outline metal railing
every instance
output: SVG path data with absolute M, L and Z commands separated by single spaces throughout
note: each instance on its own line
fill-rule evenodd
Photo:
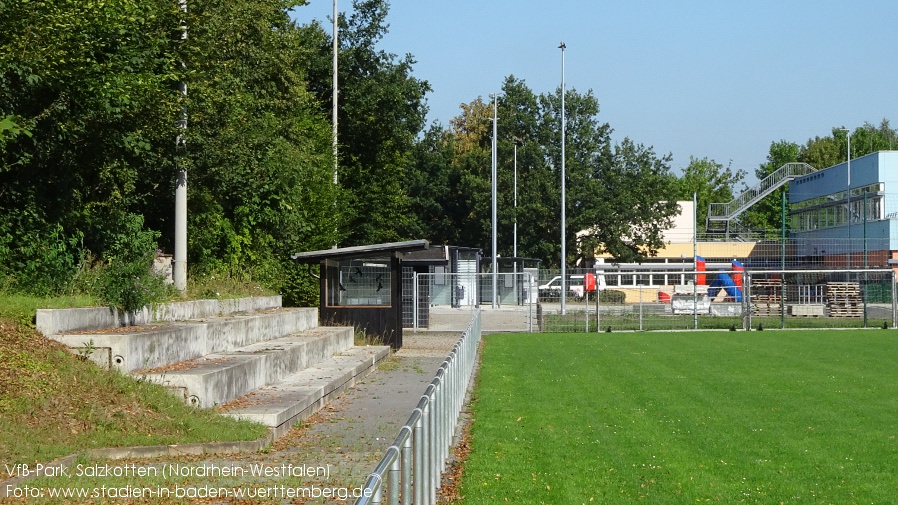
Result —
M 710 203 L 707 218 L 708 222 L 715 221 L 729 221 L 733 219 L 752 205 L 765 197 L 781 186 L 797 177 L 811 173 L 816 172 L 815 168 L 805 163 L 787 163 L 769 175 L 755 186 L 746 190 L 729 203 Z
M 445 469 L 455 430 L 475 366 L 481 335 L 481 311 L 476 309 L 468 327 L 438 370 L 433 380 L 428 386 L 406 424 L 400 429 L 399 434 L 384 456 L 367 479 L 356 505 L 378 505 L 386 502 L 391 505 L 431 505 L 436 503 L 441 475 Z

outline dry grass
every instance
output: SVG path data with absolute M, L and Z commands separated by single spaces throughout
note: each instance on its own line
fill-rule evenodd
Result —
M 11 464 L 44 462 L 88 448 L 185 443 L 225 440 L 251 440 L 263 436 L 266 431 L 263 426 L 219 416 L 214 411 L 191 408 L 159 386 L 138 380 L 115 371 L 105 370 L 72 354 L 66 346 L 45 337 L 23 324 L 7 319 L 0 319 L 0 460 Z

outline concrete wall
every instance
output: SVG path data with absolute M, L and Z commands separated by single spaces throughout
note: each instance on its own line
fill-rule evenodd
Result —
M 192 320 L 244 312 L 250 312 L 281 307 L 281 295 L 275 296 L 220 300 L 201 300 L 158 304 L 151 309 L 147 307 L 135 312 L 124 313 L 110 307 L 100 307 L 61 309 L 38 309 L 36 315 L 36 327 L 45 337 L 73 331 L 95 330 L 161 322 Z

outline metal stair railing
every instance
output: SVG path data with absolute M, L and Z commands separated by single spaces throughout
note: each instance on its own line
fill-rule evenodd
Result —
M 769 175 L 755 186 L 746 190 L 729 203 L 710 203 L 709 207 L 707 221 L 730 221 L 759 201 L 783 185 L 797 177 L 809 174 L 818 170 L 806 163 L 786 163 Z

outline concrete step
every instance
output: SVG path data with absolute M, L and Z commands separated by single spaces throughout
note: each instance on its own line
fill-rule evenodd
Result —
M 318 326 L 318 308 L 287 308 L 268 311 L 182 322 L 170 322 L 93 331 L 54 334 L 49 336 L 68 345 L 73 351 L 102 365 L 126 372 L 142 369 L 150 369 L 195 359 L 209 354 L 225 352 L 298 332 Z
M 119 327 L 201 319 L 243 313 L 254 312 L 282 308 L 282 297 L 278 295 L 230 299 L 210 299 L 173 302 L 158 304 L 132 312 L 121 312 L 114 308 L 104 307 L 92 307 L 61 309 L 40 309 L 36 311 L 35 326 L 42 334 L 48 337 L 59 334 Z
M 352 327 L 317 327 L 297 333 L 252 344 L 225 352 L 209 354 L 196 359 L 150 370 L 132 372 L 137 376 L 180 392 L 188 403 L 200 407 L 206 408 L 224 404 L 252 391 L 277 382 L 292 374 L 326 360 L 348 349 L 353 345 L 354 331 Z
M 330 358 L 287 377 L 272 385 L 256 390 L 220 408 L 222 413 L 237 418 L 254 420 L 272 428 L 277 437 L 287 431 L 296 423 L 305 419 L 322 407 L 334 397 L 354 385 L 356 381 L 373 371 L 377 363 L 389 356 L 389 346 L 355 346 Z

